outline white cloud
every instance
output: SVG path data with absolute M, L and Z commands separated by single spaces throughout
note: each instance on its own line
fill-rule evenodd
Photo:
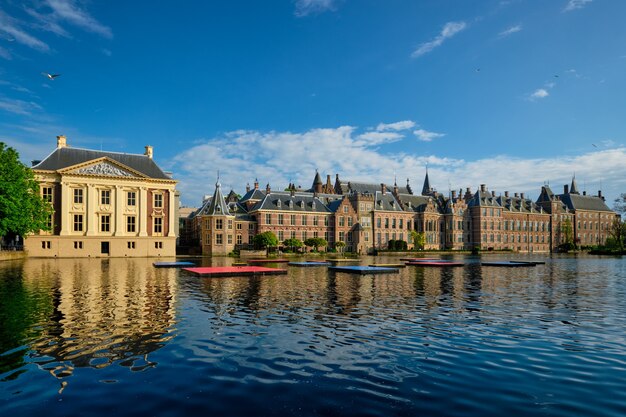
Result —
M 445 136 L 445 134 L 441 133 L 431 132 L 423 129 L 419 129 L 414 131 L 414 134 L 418 137 L 419 141 L 430 142 L 435 139 Z
M 522 25 L 515 25 L 517 26 L 513 26 L 501 32 L 500 32 L 498 36 L 503 37 L 504 37 L 508 36 L 514 33 L 520 32 L 522 29 Z
M 11 60 L 12 58 L 12 57 L 9 51 L 4 48 L 0 46 L 0 57 L 5 59 L 7 60 Z
M 408 120 L 404 120 L 406 121 L 401 121 L 387 124 L 383 123 L 379 123 L 375 129 L 380 132 L 385 131 L 391 130 L 398 131 L 410 129 L 415 126 L 415 122 Z
M 586 6 L 587 4 L 592 2 L 594 0 L 569 0 L 567 4 L 563 10 L 565 12 L 574 11 L 572 10 L 580 9 Z
M 41 110 L 41 106 L 33 102 L 29 102 L 21 100 L 4 98 L 5 99 L 0 98 L 0 110 L 19 115 L 30 115 L 37 110 Z
M 449 22 L 444 25 L 440 34 L 434 39 L 432 41 L 421 44 L 411 55 L 412 58 L 416 58 L 421 56 L 431 51 L 441 45 L 446 40 L 452 37 L 458 33 L 466 28 L 466 22 Z
M 538 99 L 541 99 L 546 97 L 549 96 L 548 90 L 541 88 L 536 90 L 529 96 L 529 100 L 534 101 Z
M 313 14 L 319 14 L 327 11 L 331 11 L 335 10 L 335 0 L 295 0 L 295 9 L 294 14 L 298 17 L 304 17 Z
M 48 52 L 50 49 L 48 45 L 42 41 L 27 33 L 20 28 L 20 22 L 0 10 L 0 33 L 3 33 L 11 39 L 13 39 L 17 42 L 36 50 L 44 52 Z
M 112 29 L 100 23 L 87 12 L 81 9 L 72 0 L 47 0 L 48 5 L 52 8 L 53 12 L 52 17 L 60 20 L 64 20 L 89 32 L 92 32 L 109 39 L 113 37 Z
M 403 135 L 395 132 L 387 132 L 372 131 L 362 134 L 358 135 L 355 144 L 362 145 L 369 145 L 369 146 L 381 144 L 395 142 L 405 137 Z

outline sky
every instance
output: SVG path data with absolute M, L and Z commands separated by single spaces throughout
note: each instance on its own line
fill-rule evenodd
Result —
M 408 178 L 413 189 L 420 192 L 427 166 L 431 184 L 441 193 L 487 184 L 488 190 L 522 192 L 536 200 L 544 183 L 559 194 L 574 174 L 580 189 L 594 195 L 601 189 L 609 205 L 626 187 L 626 3 L 621 0 L 284 0 L 158 1 L 0 0 L 0 140 L 17 149 L 25 163 L 48 156 L 56 146 L 56 136 L 64 134 L 72 147 L 141 154 L 145 145 L 153 145 L 155 161 L 176 178 L 184 206 L 198 206 L 204 196 L 213 193 L 218 173 L 223 188 L 243 194 L 247 183 L 283 189 L 291 182 L 309 189 L 317 169 L 324 176 L 339 174 L 342 180 L 405 185 Z M 45 74 L 62 74 L 51 81 Z

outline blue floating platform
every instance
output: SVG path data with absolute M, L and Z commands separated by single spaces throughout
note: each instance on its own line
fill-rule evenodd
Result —
M 481 265 L 485 266 L 504 267 L 533 267 L 537 265 L 535 263 L 525 262 L 503 261 L 499 262 L 481 262 Z
M 320 267 L 327 266 L 331 265 L 331 264 L 327 262 L 313 261 L 305 261 L 303 262 L 289 262 L 288 264 L 289 266 L 306 267 Z
M 384 267 L 360 266 L 332 266 L 328 269 L 337 272 L 341 272 L 357 274 L 377 274 L 396 273 L 400 272 L 398 268 Z
M 153 263 L 153 266 L 159 268 L 173 268 L 192 267 L 196 265 L 194 264 L 196 263 L 180 261 L 182 262 L 157 262 Z
M 520 263 L 538 265 L 542 265 L 546 263 L 545 261 L 524 261 L 512 260 L 509 262 L 516 263 Z

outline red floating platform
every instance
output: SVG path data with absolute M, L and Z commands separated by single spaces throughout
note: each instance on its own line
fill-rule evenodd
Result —
M 201 276 L 220 277 L 251 276 L 274 275 L 288 274 L 286 269 L 271 268 L 252 266 L 238 266 L 236 267 L 208 267 L 182 268 L 185 270 Z
M 287 259 L 251 259 L 246 262 L 253 264 L 262 263 L 287 263 L 290 261 Z

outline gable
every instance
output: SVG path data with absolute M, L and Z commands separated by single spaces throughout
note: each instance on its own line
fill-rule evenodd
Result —
M 64 174 L 86 175 L 102 176 L 124 178 L 145 178 L 146 176 L 130 168 L 108 158 L 104 157 L 97 160 L 89 161 L 85 163 L 67 168 L 60 171 Z

